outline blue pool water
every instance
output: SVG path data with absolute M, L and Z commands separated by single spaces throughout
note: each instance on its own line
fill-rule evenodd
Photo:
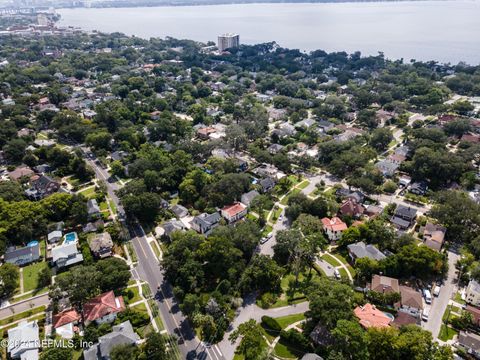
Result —
M 74 232 L 69 233 L 65 234 L 65 243 L 75 242 L 77 239 L 77 234 Z
M 27 247 L 33 247 L 37 245 L 38 245 L 38 241 L 34 240 L 35 241 L 30 241 L 27 245 Z

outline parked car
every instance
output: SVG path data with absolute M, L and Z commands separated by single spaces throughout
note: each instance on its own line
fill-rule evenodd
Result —
M 338 270 L 336 269 L 334 269 L 334 275 L 336 279 L 340 279 L 341 277 L 341 276 Z
M 432 302 L 432 298 L 430 290 L 426 289 L 425 288 L 423 292 L 425 300 L 425 301 L 427 304 L 431 304 Z
M 429 315 L 429 309 L 427 308 L 425 308 L 422 313 L 422 320 L 424 321 L 428 321 Z
M 441 288 L 439 288 L 441 287 L 437 285 L 437 287 L 436 285 L 433 291 L 433 295 L 436 297 L 438 297 L 440 293 Z

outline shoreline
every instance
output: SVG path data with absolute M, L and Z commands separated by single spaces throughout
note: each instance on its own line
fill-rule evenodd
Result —
M 106 3 L 101 6 L 97 6 L 93 5 L 89 7 L 80 6 L 76 7 L 67 7 L 55 8 L 55 10 L 62 11 L 60 10 L 93 9 L 125 9 L 130 8 L 134 9 L 139 8 L 152 8 L 175 7 L 215 6 L 226 5 L 244 5 L 267 4 L 349 4 L 355 4 L 390 3 L 406 3 L 410 2 L 414 3 L 421 2 L 451 2 L 456 0 L 317 0 L 301 0 L 297 1 L 291 0 L 284 1 L 278 0 L 269 0 L 235 1 L 221 0 L 219 1 L 212 1 L 198 2 L 194 1 L 190 2 L 178 2 L 160 3 L 152 4 L 148 3 L 138 4 L 110 4 Z M 465 1 L 478 2 L 479 0 L 467 0 Z

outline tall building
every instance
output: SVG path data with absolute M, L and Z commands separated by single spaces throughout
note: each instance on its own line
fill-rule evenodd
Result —
M 222 52 L 226 50 L 226 49 L 239 47 L 240 43 L 239 36 L 238 34 L 225 34 L 218 36 L 218 50 Z

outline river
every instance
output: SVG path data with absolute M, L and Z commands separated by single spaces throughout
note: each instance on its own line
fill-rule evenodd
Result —
M 57 10 L 62 17 L 58 25 L 79 27 L 85 30 L 96 30 L 106 32 L 119 32 L 144 38 L 169 36 L 181 39 L 190 39 L 205 42 L 216 39 L 217 35 L 228 32 L 238 33 L 242 43 L 252 44 L 275 41 L 281 46 L 306 51 L 321 49 L 328 51 L 360 51 L 366 55 L 375 55 L 381 50 L 388 58 L 397 59 L 448 62 L 455 64 L 462 61 L 475 65 L 480 64 L 480 0 L 460 1 L 441 1 L 375 2 L 367 3 L 314 3 L 247 4 L 134 8 L 82 8 Z

